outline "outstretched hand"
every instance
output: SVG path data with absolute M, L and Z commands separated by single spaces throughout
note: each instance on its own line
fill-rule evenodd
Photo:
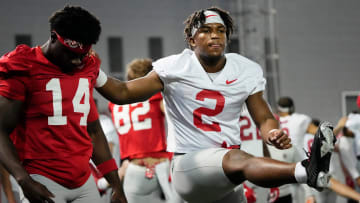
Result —
M 292 147 L 291 140 L 287 134 L 282 130 L 279 129 L 275 129 L 268 132 L 269 133 L 267 143 L 272 145 L 279 149 L 287 149 L 291 147 Z
M 20 185 L 26 198 L 32 203 L 40 203 L 38 202 L 44 203 L 42 202 L 50 203 L 54 203 L 54 201 L 50 198 L 55 197 L 45 186 L 38 182 L 34 180 L 29 176 L 29 177 L 24 180 L 19 181 L 19 185 Z

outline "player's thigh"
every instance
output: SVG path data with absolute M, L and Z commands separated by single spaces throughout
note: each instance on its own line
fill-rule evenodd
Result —
M 240 185 L 238 185 L 233 191 L 229 193 L 224 197 L 221 199 L 214 202 L 215 203 L 246 203 L 247 201 L 244 193 L 244 189 L 242 184 Z
M 154 192 L 158 190 L 160 190 L 160 186 L 156 178 L 155 177 L 151 178 L 147 178 L 145 175 L 146 171 L 146 167 L 139 166 L 134 164 L 130 163 L 126 171 L 124 178 L 124 191 L 126 195 L 134 194 L 141 195 L 149 195 Z
M 96 186 L 95 180 L 94 180 L 93 176 L 90 176 L 89 178 L 81 187 L 74 189 L 71 190 L 72 194 L 71 201 L 72 199 L 71 203 L 94 203 L 101 202 L 101 200 L 99 192 Z
M 230 150 L 221 148 L 212 148 L 189 153 L 182 155 L 178 155 L 174 157 L 172 164 L 172 180 L 177 193 L 185 200 L 191 202 L 213 202 L 222 198 L 227 194 L 233 191 L 236 185 L 230 182 L 230 181 L 225 174 L 222 165 L 223 156 Z
M 165 198 L 167 203 L 179 203 L 183 202 L 183 201 L 176 192 L 173 186 L 171 181 L 169 180 L 170 172 L 170 162 L 167 160 L 156 165 L 155 169 L 156 173 L 156 176 L 161 188 L 163 194 Z
M 44 176 L 36 174 L 31 174 L 31 177 L 36 181 L 44 185 L 49 191 L 55 195 L 56 196 L 52 198 L 53 201 L 57 203 L 65 203 L 68 201 L 66 201 L 68 196 L 71 195 L 71 191 L 68 190 L 68 189 L 52 180 Z

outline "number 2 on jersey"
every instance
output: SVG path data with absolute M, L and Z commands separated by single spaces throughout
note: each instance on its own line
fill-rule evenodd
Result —
M 218 122 L 213 122 L 209 124 L 203 122 L 202 117 L 203 115 L 211 117 L 211 116 L 215 116 L 222 112 L 224 108 L 225 103 L 225 99 L 223 95 L 219 92 L 217 91 L 205 90 L 201 90 L 196 96 L 196 100 L 203 101 L 206 99 L 211 99 L 216 100 L 216 102 L 215 109 L 205 108 L 207 107 L 201 107 L 194 110 L 193 115 L 193 119 L 194 125 L 204 131 L 210 131 L 221 132 L 221 128 Z

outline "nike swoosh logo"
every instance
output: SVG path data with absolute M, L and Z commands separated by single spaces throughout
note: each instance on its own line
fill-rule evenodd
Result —
M 226 80 L 226 84 L 230 84 L 236 81 L 238 79 L 236 79 L 232 80 L 228 81 L 230 80 Z

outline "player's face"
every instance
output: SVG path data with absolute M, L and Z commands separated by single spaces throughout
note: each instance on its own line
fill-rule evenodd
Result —
M 88 54 L 82 54 L 76 53 L 72 51 L 68 48 L 66 47 L 58 41 L 54 42 L 52 50 L 53 54 L 52 53 L 54 63 L 58 66 L 65 72 L 70 72 L 74 70 L 75 68 L 79 68 L 83 65 L 83 61 L 84 57 Z
M 193 49 L 197 54 L 209 57 L 222 57 L 224 54 L 225 49 L 227 40 L 226 35 L 226 30 L 225 26 L 219 23 L 210 23 L 204 25 L 200 27 L 194 37 L 190 40 L 190 44 L 193 48 Z

